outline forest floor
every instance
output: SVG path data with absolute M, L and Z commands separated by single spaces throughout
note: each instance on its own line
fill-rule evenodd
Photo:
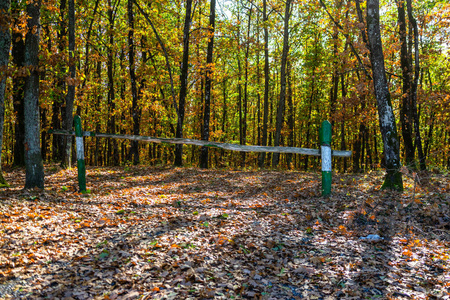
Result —
M 320 197 L 320 172 L 201 170 L 196 168 L 130 167 L 87 167 L 88 194 L 77 193 L 76 169 L 62 170 L 54 165 L 47 165 L 45 190 L 23 190 L 24 173 L 22 169 L 6 170 L 5 175 L 12 187 L 0 190 L 0 299 L 330 299 L 450 299 L 450 179 L 448 175 L 428 173 L 415 182 L 411 176 L 404 176 L 405 191 L 401 193 L 381 191 L 382 173 L 333 175 L 332 197 Z

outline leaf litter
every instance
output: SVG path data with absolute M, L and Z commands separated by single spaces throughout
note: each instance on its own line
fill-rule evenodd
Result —
M 405 177 L 405 193 L 379 191 L 382 181 L 381 173 L 333 175 L 333 192 L 330 198 L 320 197 L 320 174 L 286 171 L 252 171 L 204 170 L 192 168 L 132 167 L 123 168 L 87 167 L 89 195 L 77 193 L 76 169 L 62 170 L 50 164 L 46 171 L 46 190 L 23 190 L 24 172 L 18 169 L 5 172 L 12 188 L 0 190 L 0 299 L 11 299 L 318 299 L 450 299 L 450 233 L 450 181 L 448 177 L 431 173 L 417 186 L 410 177 Z

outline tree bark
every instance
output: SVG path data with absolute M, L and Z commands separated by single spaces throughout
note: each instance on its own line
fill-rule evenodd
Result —
M 58 72 L 59 74 L 56 79 L 57 95 L 54 100 L 52 106 L 52 129 L 66 128 L 66 121 L 64 117 L 65 113 L 63 111 L 63 105 L 65 101 L 65 92 L 66 86 L 64 77 L 66 72 L 63 60 L 66 44 L 67 27 L 66 24 L 66 4 L 67 0 L 61 0 L 59 10 L 60 12 L 57 36 L 58 44 L 58 55 L 60 59 L 58 66 Z M 52 137 L 52 157 L 54 161 L 59 161 L 63 166 L 65 152 L 64 151 L 64 143 L 65 137 L 54 135 Z
M 284 26 L 283 43 L 283 47 L 281 63 L 280 80 L 280 93 L 277 112 L 276 123 L 276 128 L 274 142 L 274 146 L 280 146 L 281 130 L 283 126 L 284 114 L 286 98 L 286 65 L 289 49 L 289 28 L 290 10 L 291 0 L 287 0 L 285 7 Z M 272 159 L 272 167 L 277 167 L 279 160 L 279 153 L 274 153 Z
M 209 31 L 209 40 L 207 50 L 207 55 L 205 73 L 205 92 L 203 124 L 202 136 L 202 140 L 208 141 L 209 139 L 210 108 L 211 98 L 212 73 L 213 55 L 214 38 L 215 26 L 215 0 L 211 0 L 210 3 Z M 208 168 L 208 148 L 202 146 L 200 156 L 200 168 Z
M 411 85 L 412 67 L 409 55 L 407 41 L 407 34 L 405 12 L 405 8 L 403 0 L 398 0 L 397 2 L 399 37 L 401 47 L 400 50 L 400 65 L 402 72 L 402 78 L 403 82 L 402 91 L 401 114 L 400 115 L 401 125 L 405 154 L 406 166 L 415 170 L 415 152 L 413 140 L 413 124 L 412 101 L 412 92 Z
M 269 88 L 270 80 L 269 65 L 268 34 L 268 26 L 267 21 L 268 23 L 267 6 L 267 0 L 263 0 L 263 16 L 264 38 L 264 61 L 265 59 L 264 68 L 264 99 L 263 103 L 264 107 L 263 116 L 262 142 L 262 146 L 267 146 L 268 134 L 268 123 L 269 101 Z M 264 152 L 259 155 L 258 162 L 260 168 L 264 167 L 265 158 L 266 154 Z
M 399 170 L 401 166 L 400 161 L 398 136 L 396 127 L 395 118 L 392 107 L 385 70 L 384 59 L 380 30 L 379 5 L 379 0 L 367 0 L 367 31 L 370 48 L 370 58 L 372 66 L 375 97 L 377 101 L 377 106 L 381 133 L 383 141 L 385 161 L 386 175 L 382 188 L 385 188 L 399 191 L 403 191 L 402 175 Z
M 138 95 L 135 68 L 135 57 L 134 34 L 134 21 L 133 4 L 133 0 L 128 0 L 127 11 L 128 9 L 128 21 L 129 25 L 128 40 L 128 45 L 129 71 L 131 84 L 132 100 L 132 105 L 131 112 L 133 123 L 133 135 L 140 135 L 140 118 L 141 114 L 140 110 L 138 106 Z M 133 141 L 131 144 L 130 155 L 134 165 L 138 165 L 140 160 L 139 159 L 139 145 L 137 141 Z
M 426 163 L 424 154 L 422 146 L 422 141 L 420 132 L 420 128 L 419 115 L 417 109 L 417 94 L 418 82 L 420 74 L 419 48 L 419 36 L 417 22 L 413 16 L 411 0 L 407 0 L 407 4 L 408 18 L 414 33 L 414 60 L 415 64 L 414 69 L 414 78 L 411 85 L 411 106 L 414 125 L 415 137 L 415 142 L 418 152 L 419 164 L 422 171 L 426 170 Z
M 3 131 L 5 108 L 5 92 L 7 75 L 7 71 L 9 59 L 9 52 L 11 43 L 10 24 L 10 0 L 4 0 L 0 2 L 0 187 L 5 187 L 9 186 L 5 179 L 4 179 L 1 166 L 2 164 L 1 158 L 3 142 Z
M 247 125 L 248 103 L 248 78 L 249 60 L 250 38 L 250 30 L 251 26 L 252 10 L 250 9 L 248 14 L 247 33 L 246 48 L 245 55 L 245 59 L 244 64 L 245 62 L 244 79 L 244 89 L 243 108 L 242 131 L 242 135 L 241 142 L 242 146 L 247 144 Z M 246 153 L 242 151 L 241 156 L 242 162 L 242 167 L 245 167 Z
M 180 78 L 180 82 L 179 103 L 178 107 L 179 111 L 179 117 L 177 123 L 176 134 L 176 138 L 183 138 L 183 128 L 185 109 L 185 103 L 186 99 L 188 82 L 189 58 L 189 48 L 190 32 L 190 28 L 192 21 L 192 0 L 186 0 L 186 10 L 184 23 L 183 38 L 183 55 L 181 67 Z M 175 159 L 174 166 L 182 166 L 183 146 L 182 144 L 175 146 Z
M 14 30 L 12 32 L 12 59 L 14 67 L 22 71 L 12 78 L 13 90 L 13 103 L 14 113 L 16 116 L 15 125 L 14 123 L 15 131 L 14 156 L 13 166 L 25 166 L 24 140 L 25 130 L 24 120 L 25 122 L 24 113 L 24 93 L 25 77 L 24 73 L 25 47 L 24 39 L 22 37 L 22 33 Z M 11 12 L 15 25 L 19 22 L 19 13 L 25 9 L 25 5 L 18 0 L 11 1 Z
M 75 7 L 74 0 L 68 0 L 68 14 L 69 24 L 68 29 L 69 51 L 69 79 L 67 82 L 68 88 L 67 90 L 65 112 L 65 129 L 70 131 L 73 127 L 73 113 L 75 93 L 75 80 L 76 76 L 75 55 Z M 72 164 L 72 137 L 66 137 L 64 141 L 64 157 L 63 161 L 62 166 L 66 168 L 70 168 Z
M 108 122 L 108 132 L 115 133 L 116 131 L 115 101 L 114 71 L 114 57 L 115 53 L 113 48 L 114 46 L 114 21 L 115 17 L 113 9 L 115 9 L 112 5 L 112 1 L 108 0 L 108 6 L 109 34 L 109 42 L 107 58 L 107 66 L 108 88 L 108 107 L 110 116 Z M 114 138 L 113 140 L 108 140 L 108 162 L 112 162 L 113 165 L 119 165 L 119 154 L 117 142 Z
M 25 159 L 26 173 L 25 188 L 44 188 L 44 172 L 42 160 L 39 135 L 40 131 L 39 106 L 39 84 L 38 61 L 40 34 L 40 11 L 41 1 L 39 0 L 31 3 L 27 4 L 27 12 L 29 17 L 27 23 L 27 27 L 28 31 L 26 35 L 25 46 L 25 65 L 29 71 L 29 76 L 25 78 L 24 101 L 25 131 Z
M 288 114 L 287 121 L 289 130 L 288 137 L 288 147 L 293 147 L 294 145 L 294 124 L 295 126 L 294 115 L 295 111 L 294 110 L 293 96 L 292 85 L 292 79 L 291 81 L 292 71 L 291 73 L 292 68 L 291 64 L 288 60 L 287 67 L 287 95 L 288 109 Z M 287 166 L 290 170 L 290 166 L 292 161 L 292 154 L 287 154 L 286 156 L 286 160 Z

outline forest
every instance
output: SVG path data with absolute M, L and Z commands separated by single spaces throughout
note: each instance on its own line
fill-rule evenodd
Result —
M 450 299 L 450 3 L 442 0 L 151 0 L 0 0 L 0 151 L 0 299 L 100 299 L 105 300 L 170 299 Z M 331 148 L 334 154 L 351 151 L 351 157 L 333 156 L 331 171 L 318 157 L 272 150 L 305 148 L 322 154 Z M 325 196 L 318 176 L 320 167 L 332 182 L 331 193 Z M 230 151 L 217 146 L 221 142 L 234 151 L 253 145 L 268 152 Z M 86 172 L 86 190 L 81 189 L 79 170 Z M 332 126 L 332 140 L 321 128 L 324 123 Z M 134 140 L 116 138 L 134 135 Z M 191 144 L 170 143 L 189 140 Z
M 103 133 L 199 139 L 245 145 L 282 146 L 319 148 L 318 130 L 321 122 L 328 119 L 333 125 L 332 149 L 353 151 L 351 159 L 334 159 L 334 168 L 340 172 L 360 172 L 384 168 L 387 164 L 377 103 L 366 14 L 368 4 L 364 1 L 256 1 L 153 1 L 146 3 L 133 0 L 80 1 L 75 4 L 72 0 L 26 2 L 15 0 L 3 3 L 3 46 L 2 62 L 3 116 L 2 165 L 25 166 L 26 147 L 37 149 L 44 162 L 58 162 L 67 167 L 75 163 L 73 138 L 49 134 L 50 129 L 72 129 L 73 115 L 81 116 L 83 129 Z M 392 108 L 396 142 L 402 165 L 410 169 L 448 169 L 450 165 L 450 129 L 449 5 L 444 1 L 398 1 L 381 1 L 379 18 L 385 79 Z M 138 164 L 192 166 L 270 168 L 305 170 L 318 169 L 319 159 L 293 154 L 240 153 L 202 147 L 131 142 L 126 140 L 88 138 L 85 142 L 86 165 L 105 166 Z M 25 129 L 32 119 L 30 130 L 35 131 L 32 141 L 25 142 Z M 35 77 L 33 92 L 27 92 L 28 77 Z M 35 99 L 27 110 L 26 99 Z M 11 52 L 7 51 L 9 31 Z M 34 41 L 34 50 L 27 50 Z

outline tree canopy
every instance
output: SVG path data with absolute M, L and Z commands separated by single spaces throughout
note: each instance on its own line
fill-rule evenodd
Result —
M 329 119 L 333 125 L 332 149 L 353 150 L 353 158 L 333 161 L 337 170 L 356 172 L 386 167 L 378 118 L 370 56 L 370 42 L 367 38 L 366 1 L 294 1 L 260 0 L 216 1 L 215 24 L 211 26 L 209 1 L 151 1 L 84 0 L 77 2 L 43 0 L 40 10 L 39 75 L 40 139 L 44 161 L 69 161 L 71 141 L 46 134 L 49 129 L 70 128 L 73 114 L 81 115 L 84 129 L 97 132 L 200 139 L 205 128 L 204 116 L 208 114 L 208 140 L 251 145 L 273 145 L 318 148 L 318 129 L 322 120 Z M 448 41 L 450 37 L 449 21 L 450 5 L 445 1 L 388 0 L 380 3 L 380 35 L 383 45 L 386 80 L 400 139 L 400 154 L 403 165 L 413 169 L 426 164 L 433 168 L 450 168 L 450 77 Z M 23 165 L 23 146 L 19 142 L 23 133 L 23 79 L 30 74 L 30 67 L 25 65 L 17 49 L 24 43 L 29 30 L 26 24 L 29 17 L 23 1 L 13 0 L 11 7 L 12 56 L 7 74 L 13 79 L 6 82 L 3 164 Z M 167 145 L 143 144 L 94 138 L 86 140 L 86 162 L 95 165 L 112 165 L 132 163 L 170 164 L 175 162 L 175 147 Z M 272 162 L 282 168 L 315 169 L 319 166 L 317 159 L 305 156 L 281 154 L 280 158 L 253 153 L 244 155 L 212 149 L 208 154 L 209 164 L 214 167 L 249 166 L 259 167 L 270 167 Z M 200 148 L 186 146 L 184 152 L 179 151 L 177 164 L 197 165 L 200 160 Z

